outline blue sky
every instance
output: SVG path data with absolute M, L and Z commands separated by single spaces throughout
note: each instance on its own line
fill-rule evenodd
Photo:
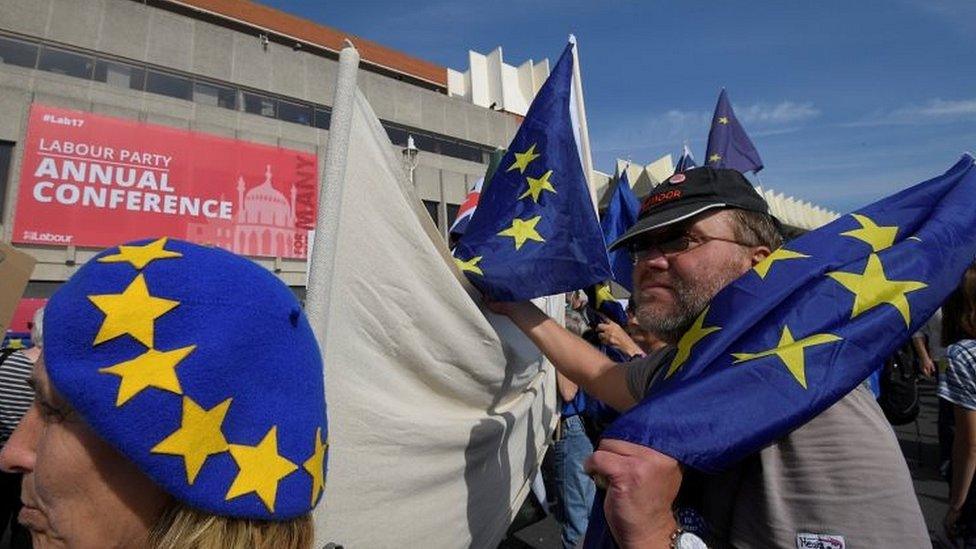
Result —
M 590 133 L 596 169 L 612 171 L 615 157 L 647 163 L 670 151 L 676 159 L 685 138 L 700 164 L 703 157 L 709 122 L 720 88 L 726 86 L 737 114 L 767 166 L 759 175 L 762 185 L 844 213 L 943 172 L 965 151 L 976 151 L 976 2 L 968 0 L 802 1 L 674 1 L 642 2 L 563 0 L 471 2 L 464 1 L 400 2 L 380 0 L 258 0 L 263 3 L 394 48 L 452 69 L 466 70 L 468 49 L 484 53 L 502 45 L 506 62 L 517 66 L 528 59 L 555 61 L 571 32 L 578 36 Z

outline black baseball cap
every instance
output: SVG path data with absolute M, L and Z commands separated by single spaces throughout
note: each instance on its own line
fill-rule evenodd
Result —
M 655 187 L 642 201 L 637 222 L 622 236 L 610 245 L 609 250 L 632 245 L 651 232 L 684 221 L 708 210 L 727 208 L 743 209 L 769 215 L 768 204 L 745 177 L 737 170 L 700 167 L 675 174 Z

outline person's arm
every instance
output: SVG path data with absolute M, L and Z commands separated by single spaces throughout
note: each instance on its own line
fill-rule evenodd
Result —
M 596 330 L 601 343 L 617 348 L 622 352 L 631 357 L 645 355 L 644 351 L 626 332 L 621 326 L 611 320 L 605 318 L 597 325 Z
M 585 463 L 585 468 L 588 473 L 602 479 L 607 483 L 604 509 L 612 534 L 621 548 L 664 548 L 669 546 L 671 535 L 676 531 L 677 525 L 672 510 L 672 505 L 677 495 L 683 475 L 678 462 L 670 457 L 650 448 L 620 440 L 602 439 L 597 450 Z
M 496 313 L 508 316 L 517 327 L 527 335 L 553 364 L 557 371 L 591 395 L 617 410 L 622 412 L 635 405 L 636 401 L 628 389 L 625 367 L 614 362 L 587 342 L 559 325 L 530 302 L 499 302 L 485 301 L 488 308 Z
M 556 376 L 557 389 L 563 402 L 569 402 L 574 399 L 578 390 L 578 385 L 574 383 L 566 377 L 557 371 Z
M 932 377 L 935 372 L 935 365 L 928 351 L 925 334 L 919 332 L 912 336 L 912 345 L 920 361 L 921 372 L 928 377 Z
M 955 432 L 952 451 L 952 481 L 950 489 L 949 507 L 944 524 L 948 535 L 952 536 L 956 528 L 956 522 L 970 489 L 976 467 L 976 412 L 954 404 Z

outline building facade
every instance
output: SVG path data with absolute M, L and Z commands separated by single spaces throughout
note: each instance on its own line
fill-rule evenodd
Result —
M 116 155 L 126 154 L 124 143 L 141 141 L 148 134 L 161 141 L 192 139 L 196 150 L 186 151 L 189 173 L 196 180 L 207 179 L 207 142 L 243 157 L 254 151 L 289 150 L 315 159 L 315 181 L 321 178 L 339 50 L 347 38 L 361 51 L 358 85 L 369 100 L 395 146 L 404 147 L 410 135 L 420 150 L 414 176 L 416 188 L 438 226 L 446 233 L 469 187 L 484 173 L 490 151 L 507 145 L 517 129 L 521 117 L 448 94 L 448 69 L 324 26 L 245 0 L 0 0 L 0 236 L 39 259 L 26 297 L 45 297 L 102 247 L 55 236 L 45 241 L 15 233 L 15 227 L 27 226 L 32 211 L 19 202 L 26 199 L 115 207 L 113 190 L 93 188 L 108 169 L 123 170 L 118 158 L 94 160 L 95 146 L 85 149 L 85 160 L 102 164 L 84 171 L 78 156 L 64 155 L 65 140 L 34 138 L 26 151 L 33 126 L 72 119 L 70 112 L 89 114 L 116 143 Z M 250 255 L 294 288 L 305 284 L 305 261 L 293 253 L 303 235 L 295 229 L 302 197 L 280 167 L 261 164 L 228 176 L 218 175 L 221 193 L 210 202 L 233 204 L 218 214 L 190 219 L 185 226 L 186 238 Z M 145 236 L 152 236 L 164 200 L 149 201 L 150 190 L 133 194 L 131 187 L 117 197 L 145 220 Z M 140 170 L 154 170 L 156 186 L 167 165 L 139 165 Z M 126 166 L 153 159 L 130 151 Z M 194 197 L 180 197 L 178 206 L 192 209 Z M 61 184 L 73 177 L 78 185 Z

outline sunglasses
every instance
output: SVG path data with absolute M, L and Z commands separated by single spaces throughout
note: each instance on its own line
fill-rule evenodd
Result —
M 669 258 L 676 256 L 696 248 L 710 241 L 723 241 L 751 248 L 753 244 L 742 242 L 738 240 L 706 235 L 695 234 L 688 232 L 684 232 L 671 236 L 667 236 L 654 242 L 646 241 L 635 245 L 628 250 L 632 261 L 635 265 L 647 259 L 656 253 Z

